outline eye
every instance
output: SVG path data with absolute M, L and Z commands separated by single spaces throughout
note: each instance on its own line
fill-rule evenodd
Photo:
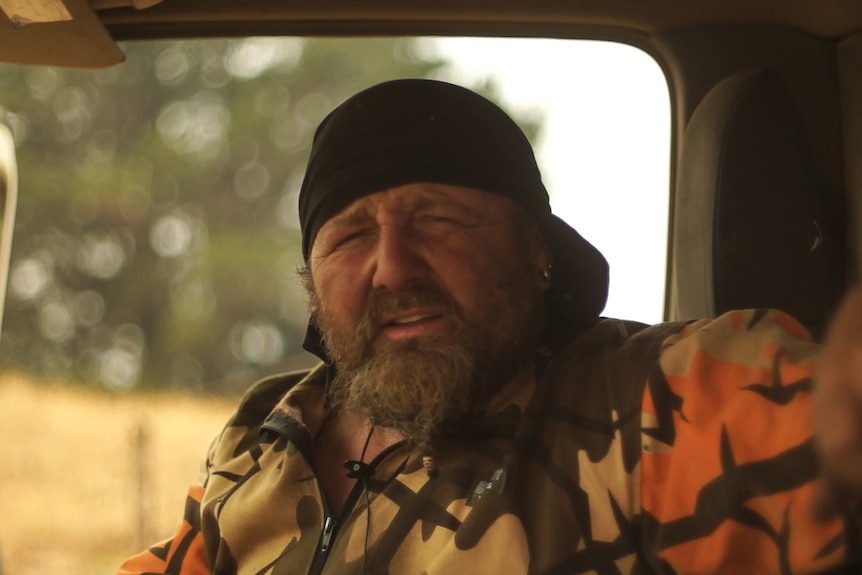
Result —
M 463 225 L 463 223 L 455 214 L 441 213 L 427 213 L 420 216 L 420 221 L 435 224 L 439 223 L 440 224 Z
M 359 239 L 368 235 L 368 230 L 364 229 L 357 229 L 343 234 L 335 239 L 332 246 L 336 249 L 346 246 Z
M 352 253 L 370 244 L 368 238 L 376 234 L 374 226 L 354 225 L 343 226 L 339 225 L 326 229 L 318 236 L 311 251 L 318 257 L 327 257 L 339 253 Z

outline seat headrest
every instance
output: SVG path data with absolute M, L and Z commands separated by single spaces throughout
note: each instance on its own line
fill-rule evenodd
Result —
M 684 131 L 676 191 L 671 276 L 671 300 L 674 319 L 713 317 L 731 309 L 775 308 L 787 311 L 816 332 L 827 319 L 843 290 L 843 230 L 838 211 L 831 207 L 809 150 L 806 132 L 788 87 L 776 71 L 765 69 L 732 75 L 715 86 L 700 102 Z

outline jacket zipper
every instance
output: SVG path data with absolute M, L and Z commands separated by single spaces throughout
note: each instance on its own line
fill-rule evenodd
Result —
M 332 514 L 331 509 L 325 494 L 320 486 L 320 491 L 325 517 L 319 545 L 308 575 L 320 575 L 325 567 L 329 553 L 335 540 L 340 522 L 339 518 Z M 348 496 L 341 514 L 341 519 L 346 519 L 353 510 L 357 501 L 365 488 L 363 482 L 357 481 Z M 373 473 L 377 466 L 388 454 L 404 444 L 403 439 L 388 447 L 379 453 L 369 464 L 368 470 L 369 476 Z
M 335 530 L 337 527 L 338 523 L 335 517 L 331 515 L 328 515 L 325 520 L 324 527 L 321 540 L 320 551 L 321 554 L 328 553 Z

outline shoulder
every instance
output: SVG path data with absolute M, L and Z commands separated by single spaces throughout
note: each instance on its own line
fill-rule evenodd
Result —
M 324 386 L 326 367 L 322 364 L 312 369 L 273 375 L 260 380 L 251 386 L 245 394 L 233 415 L 228 421 L 212 445 L 208 457 L 207 467 L 211 468 L 215 463 L 232 458 L 261 442 L 261 428 L 267 420 L 291 391 L 305 385 L 312 386 Z
M 229 422 L 227 426 L 260 426 L 287 393 L 301 383 L 315 384 L 319 379 L 322 386 L 325 368 L 322 364 L 314 368 L 272 375 L 258 381 L 249 388 L 240 402 L 234 415 Z
M 547 434 L 559 441 L 563 438 L 585 452 L 589 461 L 602 463 L 605 469 L 616 461 L 625 472 L 615 477 L 632 479 L 641 455 L 641 433 L 640 420 L 643 392 L 650 372 L 655 369 L 663 342 L 682 328 L 684 324 L 663 324 L 655 326 L 613 319 L 603 319 L 554 355 L 544 371 L 537 409 Z
M 649 375 L 656 367 L 665 341 L 684 327 L 685 323 L 672 323 L 650 326 L 640 323 L 614 319 L 602 319 L 591 328 L 558 352 L 549 360 L 543 376 L 550 402 L 560 405 L 570 405 L 579 412 L 594 418 L 598 413 L 613 419 L 614 414 L 631 414 L 639 412 L 643 389 Z
M 661 367 L 667 372 L 689 371 L 692 367 L 692 362 L 699 363 L 706 361 L 722 364 L 732 364 L 756 367 L 770 367 L 777 353 L 786 358 L 808 359 L 817 354 L 819 350 L 810 333 L 805 327 L 788 314 L 775 310 L 752 309 L 732 311 L 711 320 L 701 320 L 688 323 L 663 341 L 661 351 Z
M 789 350 L 807 355 L 818 349 L 808 330 L 791 316 L 778 310 L 752 309 L 731 311 L 713 319 L 701 319 L 648 325 L 637 322 L 614 319 L 602 319 L 591 328 L 554 355 L 552 362 L 562 365 L 571 365 L 591 361 L 617 361 L 643 363 L 652 360 L 671 360 L 680 355 L 692 352 L 695 348 L 706 350 L 717 355 L 741 357 L 760 354 L 761 347 L 783 346 Z
M 656 373 L 691 373 L 693 367 L 706 362 L 710 367 L 710 375 L 714 377 L 720 370 L 715 369 L 716 364 L 731 364 L 771 368 L 777 353 L 782 359 L 809 360 L 819 349 L 805 328 L 788 314 L 772 310 L 741 310 L 729 312 L 717 318 L 647 325 L 636 322 L 613 319 L 603 319 L 555 354 L 548 363 L 546 375 L 567 393 L 597 393 L 599 389 L 622 398 L 632 394 L 638 398 L 638 390 Z
M 667 339 L 681 332 L 688 324 L 684 322 L 665 323 L 652 326 L 638 322 L 615 319 L 603 318 L 592 327 L 567 345 L 554 355 L 549 363 L 549 374 L 590 374 L 593 380 L 597 377 L 618 377 L 626 372 L 633 376 L 641 375 L 643 370 L 656 362 Z

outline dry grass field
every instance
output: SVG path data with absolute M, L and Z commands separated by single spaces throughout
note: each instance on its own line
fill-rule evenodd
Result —
M 210 399 L 174 394 L 117 396 L 81 388 L 55 385 L 36 385 L 19 376 L 0 374 L 0 547 L 3 557 L 4 575 L 97 575 L 114 573 L 122 558 L 170 534 L 181 516 L 186 487 L 197 479 L 200 462 L 209 443 L 227 419 L 236 401 L 224 399 Z

